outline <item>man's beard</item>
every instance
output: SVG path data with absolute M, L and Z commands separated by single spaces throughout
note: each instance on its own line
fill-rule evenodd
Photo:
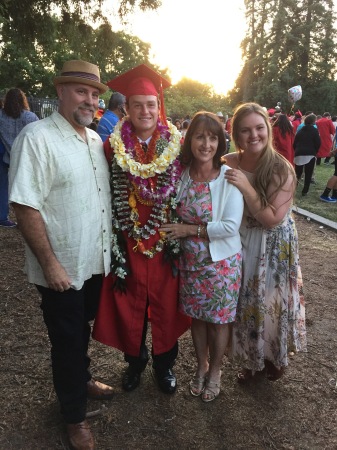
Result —
M 92 113 L 92 117 L 88 116 L 85 116 L 81 114 L 80 109 L 77 109 L 74 113 L 74 120 L 80 125 L 85 127 L 89 126 L 92 122 L 94 117 L 94 110 L 91 108 L 86 108 L 89 109 Z

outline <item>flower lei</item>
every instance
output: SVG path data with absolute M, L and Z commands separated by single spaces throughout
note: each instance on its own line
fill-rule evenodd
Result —
M 142 241 L 149 239 L 151 235 L 155 235 L 163 222 L 179 222 L 175 212 L 177 207 L 175 187 L 182 171 L 177 157 L 180 151 L 180 134 L 174 125 L 169 123 L 168 127 L 162 125 L 158 122 L 156 130 L 151 139 L 148 151 L 152 157 L 151 162 L 147 157 L 141 158 L 143 151 L 138 140 L 133 131 L 131 122 L 126 118 L 116 124 L 114 132 L 110 137 L 110 143 L 114 150 L 111 169 L 111 184 L 114 198 L 113 209 L 112 258 L 111 266 L 113 274 L 117 275 L 116 287 L 125 292 L 125 277 L 129 272 L 126 262 L 126 247 L 122 230 L 128 230 L 128 236 L 135 240 L 134 251 L 142 253 L 146 258 L 152 258 L 159 252 L 165 250 L 165 259 L 171 263 L 173 274 L 177 275 L 177 268 L 175 262 L 180 253 L 180 240 L 167 241 L 164 233 L 159 233 L 159 239 L 150 249 L 146 249 Z M 137 202 L 153 207 L 149 219 L 145 225 L 141 227 L 137 206 Z
M 110 137 L 110 142 L 111 146 L 114 150 L 114 156 L 118 165 L 122 170 L 135 176 L 147 179 L 163 172 L 167 170 L 172 163 L 176 160 L 180 152 L 180 141 L 181 137 L 180 133 L 173 124 L 169 123 L 168 128 L 158 123 L 157 127 L 160 134 L 160 138 L 156 140 L 156 157 L 149 163 L 143 163 L 135 161 L 135 153 L 132 135 L 132 125 L 130 121 L 125 118 L 117 124 L 113 133 Z

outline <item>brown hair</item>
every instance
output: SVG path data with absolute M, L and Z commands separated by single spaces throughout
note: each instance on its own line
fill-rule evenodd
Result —
M 191 144 L 192 138 L 198 128 L 201 126 L 207 131 L 218 137 L 218 147 L 213 159 L 213 164 L 214 168 L 219 168 L 222 164 L 221 159 L 222 155 L 226 152 L 226 143 L 222 124 L 216 115 L 210 112 L 205 111 L 201 111 L 195 114 L 187 130 L 182 150 L 181 156 L 181 160 L 182 164 L 186 166 L 190 164 L 193 158 L 191 148 Z
M 283 137 L 286 137 L 287 134 L 294 134 L 293 126 L 291 124 L 288 118 L 285 114 L 279 114 L 274 123 L 273 122 L 273 127 L 278 127 Z
M 23 110 L 30 110 L 28 102 L 26 97 L 24 93 L 18 88 L 11 88 L 6 94 L 4 101 L 4 105 L 3 109 L 6 115 L 15 119 L 20 117 Z
M 267 190 L 272 180 L 276 185 L 276 190 L 269 195 L 277 194 L 284 187 L 290 173 L 293 177 L 294 191 L 296 186 L 296 178 L 294 169 L 288 161 L 273 148 L 272 135 L 272 130 L 269 118 L 265 109 L 256 103 L 246 103 L 238 106 L 235 111 L 232 121 L 232 138 L 240 159 L 240 156 L 243 152 L 239 145 L 240 124 L 243 118 L 253 113 L 259 114 L 263 118 L 267 128 L 268 136 L 267 143 L 261 154 L 255 171 L 255 175 L 253 185 L 259 196 L 262 206 L 265 207 L 269 205 L 267 194 Z
M 315 114 L 309 114 L 309 115 L 305 117 L 304 124 L 307 125 L 314 125 L 316 121 L 317 118 Z

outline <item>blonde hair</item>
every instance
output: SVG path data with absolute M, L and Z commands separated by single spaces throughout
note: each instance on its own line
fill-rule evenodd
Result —
M 236 107 L 232 120 L 232 130 L 231 134 L 236 150 L 239 154 L 239 160 L 243 150 L 239 147 L 240 124 L 243 118 L 253 113 L 259 114 L 263 118 L 267 129 L 268 137 L 267 143 L 261 154 L 256 168 L 254 172 L 255 176 L 253 182 L 253 186 L 259 197 L 263 208 L 270 206 L 268 200 L 267 194 L 267 190 L 271 182 L 276 183 L 276 187 L 274 192 L 268 194 L 269 197 L 278 193 L 287 182 L 289 175 L 293 176 L 293 189 L 295 192 L 296 182 L 296 177 L 293 166 L 281 155 L 273 148 L 273 138 L 271 124 L 266 110 L 257 103 L 245 103 Z

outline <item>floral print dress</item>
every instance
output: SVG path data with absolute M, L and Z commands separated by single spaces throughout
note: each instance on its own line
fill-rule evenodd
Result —
M 305 313 L 301 272 L 299 263 L 297 230 L 290 209 L 282 222 L 272 229 L 264 229 L 251 215 L 245 206 L 240 232 L 243 248 L 243 276 L 237 311 L 236 320 L 233 331 L 232 353 L 233 361 L 242 367 L 255 371 L 263 371 L 265 358 L 278 367 L 288 366 L 288 351 L 306 351 Z M 253 175 L 243 171 L 252 182 Z
M 224 324 L 235 321 L 236 310 L 241 279 L 241 252 L 221 261 L 213 262 L 209 250 L 209 244 L 207 239 L 193 237 L 181 239 L 182 255 L 180 259 L 180 310 L 185 314 L 193 318 L 217 324 Z M 208 182 L 195 182 L 191 180 L 184 189 L 181 198 L 180 205 L 177 209 L 178 214 L 184 222 L 192 224 L 205 224 L 212 220 L 212 208 L 210 188 Z

